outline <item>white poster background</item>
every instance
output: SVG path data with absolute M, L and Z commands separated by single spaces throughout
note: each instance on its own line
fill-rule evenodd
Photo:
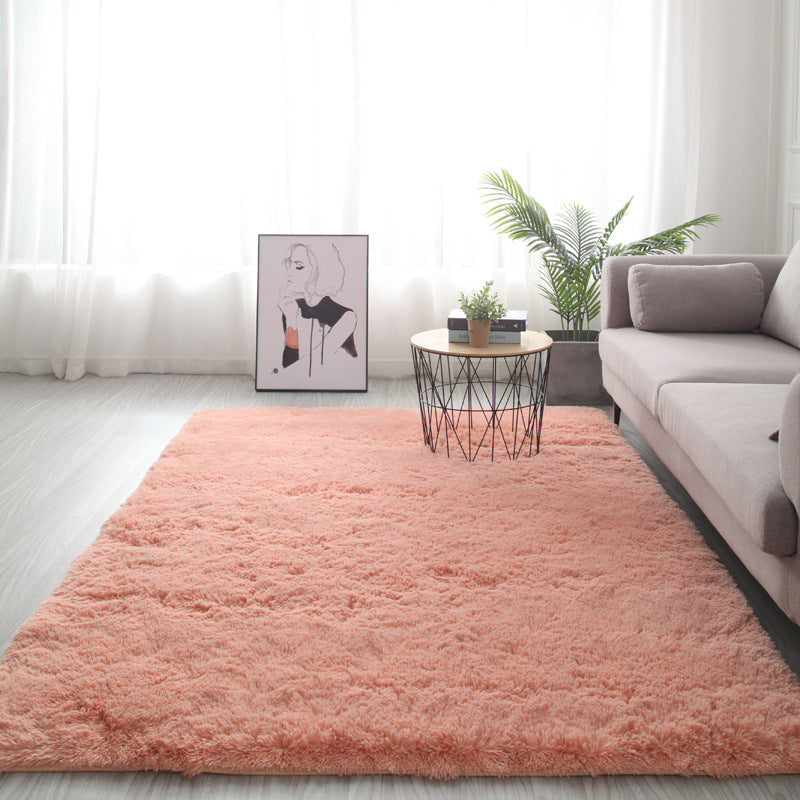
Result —
M 364 235 L 316 235 L 260 235 L 258 239 L 258 291 L 256 369 L 256 390 L 367 391 L 368 236 Z M 288 293 L 305 300 L 313 309 L 325 295 L 335 303 L 351 311 L 355 318 L 353 337 L 356 356 L 340 346 L 336 331 L 312 318 L 299 317 L 297 331 L 299 360 L 284 367 L 283 357 L 286 341 L 280 299 Z M 288 274 L 294 267 L 287 261 L 294 245 L 302 245 L 312 253 L 317 268 L 308 271 L 308 278 Z

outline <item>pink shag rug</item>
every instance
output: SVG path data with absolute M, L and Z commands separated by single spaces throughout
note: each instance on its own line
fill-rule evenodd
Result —
M 471 463 L 425 449 L 418 413 L 407 409 L 209 409 L 193 416 L 49 598 L 20 629 L 0 663 L 0 770 L 169 770 L 185 772 L 400 773 L 430 776 L 637 773 L 733 775 L 798 771 L 800 767 L 800 688 L 729 577 L 691 525 L 606 417 L 592 409 L 546 408 L 541 453 L 529 459 Z

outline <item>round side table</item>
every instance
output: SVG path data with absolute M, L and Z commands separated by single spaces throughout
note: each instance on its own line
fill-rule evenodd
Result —
M 451 449 L 461 452 L 468 461 L 474 461 L 482 448 L 489 448 L 493 461 L 496 450 L 514 460 L 525 451 L 530 457 L 534 444 L 538 454 L 546 392 L 551 337 L 539 332 L 528 331 L 521 333 L 521 344 L 491 344 L 483 349 L 448 341 L 448 329 L 436 329 L 415 334 L 411 339 L 411 348 L 418 394 L 424 440 L 434 453 L 443 442 L 449 457 Z

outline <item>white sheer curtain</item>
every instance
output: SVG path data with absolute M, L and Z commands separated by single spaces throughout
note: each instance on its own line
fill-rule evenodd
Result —
M 131 371 L 251 373 L 254 368 L 257 234 L 262 233 L 365 233 L 370 235 L 370 375 L 397 375 L 409 371 L 408 338 L 415 330 L 441 325 L 459 290 L 493 278 L 510 307 L 528 307 L 532 325 L 547 328 L 552 321 L 536 290 L 536 267 L 522 249 L 492 234 L 481 209 L 478 182 L 483 171 L 507 167 L 549 208 L 576 199 L 607 218 L 634 194 L 634 207 L 619 237 L 636 237 L 702 213 L 719 212 L 725 220 L 700 246 L 707 250 L 769 250 L 775 190 L 772 157 L 780 2 L 760 0 L 560 0 L 495 0 L 491 3 L 453 0 L 229 0 L 225 3 L 169 0 L 0 0 L 2 99 L 0 116 L 0 369 L 77 378 L 86 372 L 119 376 Z

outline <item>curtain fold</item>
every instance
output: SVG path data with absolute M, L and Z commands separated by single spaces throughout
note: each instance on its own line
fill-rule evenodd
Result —
M 103 1 L 77 3 L 63 0 L 61 8 L 61 200 L 60 213 L 61 257 L 55 268 L 56 282 L 52 312 L 53 325 L 50 352 L 50 365 L 55 377 L 70 380 L 80 379 L 86 372 L 86 358 L 89 351 L 96 271 L 94 267 L 94 246 L 99 148 L 99 124 L 101 97 Z
M 619 238 L 635 238 L 703 213 L 720 213 L 724 222 L 704 236 L 697 250 L 769 250 L 774 189 L 770 158 L 775 128 L 775 34 L 781 18 L 779 0 L 582 1 L 502 0 L 489 4 L 422 0 L 231 0 L 227 3 L 168 0 L 0 0 L 0 370 L 53 374 L 71 380 L 84 374 L 123 375 L 130 371 L 254 373 L 257 236 L 261 233 L 355 233 L 370 234 L 370 375 L 398 375 L 410 372 L 408 339 L 416 330 L 441 326 L 459 291 L 493 278 L 508 306 L 528 308 L 532 327 L 551 327 L 554 319 L 537 293 L 538 266 L 522 247 L 494 236 L 482 210 L 478 185 L 482 172 L 507 167 L 552 211 L 568 200 L 581 202 L 606 220 L 633 194 L 636 198 Z

